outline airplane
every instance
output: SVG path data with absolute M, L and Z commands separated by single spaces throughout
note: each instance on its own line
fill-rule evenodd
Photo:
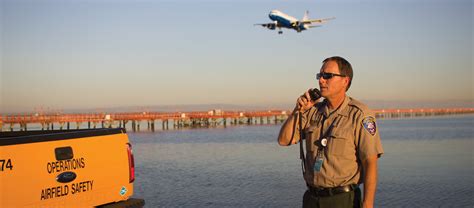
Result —
M 279 29 L 278 34 L 282 34 L 283 33 L 281 29 L 282 28 L 294 29 L 298 32 L 309 29 L 310 28 L 316 27 L 320 27 L 322 25 L 313 25 L 313 23 L 323 23 L 330 20 L 335 19 L 335 17 L 320 19 L 309 19 L 309 15 L 308 17 L 309 12 L 307 11 L 305 12 L 304 17 L 300 20 L 299 20 L 294 17 L 288 15 L 278 10 L 272 10 L 269 14 L 269 18 L 275 22 L 270 23 L 258 24 L 253 24 L 256 25 L 260 25 L 267 28 L 271 30 L 275 30 L 277 28 Z

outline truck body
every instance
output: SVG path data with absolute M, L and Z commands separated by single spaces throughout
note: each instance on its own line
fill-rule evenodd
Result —
M 130 198 L 133 194 L 133 183 L 135 178 L 133 152 L 125 130 L 119 128 L 116 129 L 78 130 L 56 131 L 36 131 L 0 132 L 0 207 L 94 207 L 103 206 L 140 207 L 144 206 L 144 200 Z

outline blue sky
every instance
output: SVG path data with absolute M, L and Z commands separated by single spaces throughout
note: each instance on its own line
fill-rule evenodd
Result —
M 428 103 L 473 102 L 473 2 L 468 0 L 408 1 L 371 0 L 363 1 L 275 1 L 188 0 L 166 1 L 140 0 L 136 1 L 86 0 L 1 0 L 1 28 L 0 112 L 30 111 L 41 106 L 56 109 L 99 108 L 126 106 L 180 105 L 195 104 L 228 104 L 276 107 L 293 105 L 297 96 L 310 87 L 317 87 L 315 73 L 319 71 L 322 59 L 335 55 L 344 56 L 354 67 L 354 80 L 348 95 L 362 100 L 371 101 Z M 283 35 L 252 24 L 269 22 L 268 14 L 273 8 L 301 19 L 305 10 L 309 10 L 311 18 L 337 17 L 323 26 L 299 33 L 285 29 Z

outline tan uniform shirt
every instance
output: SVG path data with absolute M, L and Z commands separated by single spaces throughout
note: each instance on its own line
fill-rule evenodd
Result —
M 330 113 L 325 101 L 321 102 L 303 114 L 302 120 L 306 141 L 306 169 L 304 179 L 309 185 L 317 187 L 336 187 L 346 185 L 363 183 L 363 179 L 361 175 L 362 169 L 361 161 L 364 161 L 367 157 L 376 155 L 379 157 L 383 154 L 383 150 L 379 134 L 375 120 L 375 114 L 359 101 L 346 96 L 342 105 L 336 110 Z M 315 162 L 318 151 L 322 151 L 323 162 L 319 171 L 314 170 Z M 321 148 L 319 143 L 323 138 L 327 138 L 327 144 L 325 148 Z M 298 129 L 295 133 L 299 133 Z

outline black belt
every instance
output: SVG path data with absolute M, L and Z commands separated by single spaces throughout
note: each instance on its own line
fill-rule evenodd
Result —
M 308 187 L 309 192 L 318 197 L 324 197 L 336 195 L 338 194 L 350 192 L 358 188 L 358 185 L 354 184 L 350 185 L 342 186 L 331 188 L 320 188 L 309 186 Z

